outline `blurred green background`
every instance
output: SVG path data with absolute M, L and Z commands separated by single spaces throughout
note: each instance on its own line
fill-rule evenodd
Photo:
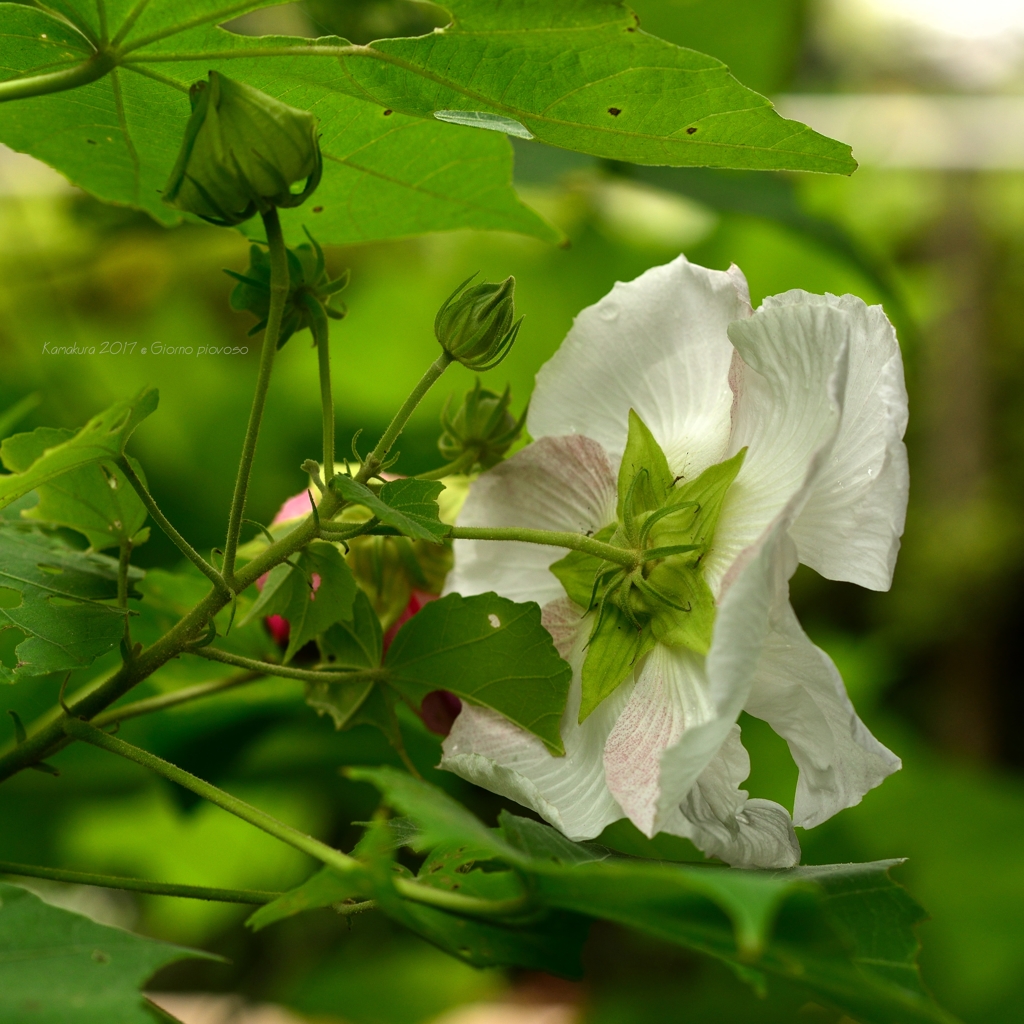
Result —
M 373 438 L 435 354 L 432 315 L 454 285 L 476 270 L 492 280 L 514 273 L 524 326 L 512 355 L 484 381 L 499 390 L 508 381 L 521 410 L 536 372 L 584 305 L 680 251 L 708 267 L 741 266 L 755 300 L 791 288 L 855 294 L 885 305 L 901 336 L 911 398 L 912 499 L 903 550 L 891 593 L 873 594 L 799 570 L 793 594 L 805 628 L 838 662 L 855 703 L 872 730 L 904 759 L 904 769 L 854 808 L 801 837 L 806 863 L 906 857 L 896 874 L 933 915 L 920 929 L 925 977 L 945 1005 L 971 1023 L 1018 1022 L 1024 1002 L 1024 701 L 1016 628 L 1024 589 L 1024 330 L 1024 171 L 863 167 L 851 178 L 633 170 L 603 166 L 530 143 L 517 143 L 517 181 L 524 198 L 564 230 L 571 243 L 562 249 L 512 235 L 456 233 L 328 252 L 331 269 L 352 268 L 348 319 L 331 325 L 340 451 L 358 428 Z M 228 310 L 229 269 L 244 269 L 248 245 L 232 231 L 188 226 L 169 233 L 130 211 L 101 206 L 13 160 L 0 163 L 0 411 L 35 393 L 41 401 L 18 426 L 75 425 L 148 383 L 160 387 L 161 406 L 132 442 L 165 511 L 199 549 L 220 543 L 256 367 L 257 347 L 245 339 L 251 321 Z M 291 920 L 253 937 L 239 925 L 244 913 L 231 907 L 83 890 L 52 890 L 52 895 L 126 926 L 220 952 L 229 962 L 173 967 L 154 982 L 158 989 L 229 991 L 287 1006 L 306 1019 L 364 1024 L 419 1024 L 459 1005 L 505 997 L 576 1002 L 594 1022 L 830 1020 L 775 986 L 763 1000 L 732 975 L 611 928 L 596 928 L 588 950 L 589 980 L 577 987 L 465 967 L 370 915 L 347 923 L 325 911 Z M 310 867 L 297 852 L 99 752 L 75 748 L 60 756 L 61 779 L 26 772 L 0 788 L 0 858 L 222 886 L 276 888 L 299 882 Z M 888 22 L 852 0 L 636 0 L 644 29 L 723 58 L 743 82 L 766 93 L 1020 93 L 1024 62 L 989 56 L 973 42 L 908 21 Z M 124 735 L 323 837 L 346 844 L 373 809 L 373 793 L 340 777 L 339 765 L 393 760 L 382 740 L 359 729 L 340 735 L 305 707 L 299 690 L 279 680 L 125 726 Z M 319 451 L 316 357 L 302 334 L 281 351 L 257 459 L 249 515 L 268 523 L 282 500 L 306 485 L 299 464 Z M 342 34 L 357 41 L 427 29 L 445 19 L 429 6 L 385 0 L 310 0 L 245 18 L 239 31 Z M 753 764 L 749 790 L 791 806 L 796 774 L 784 745 L 761 722 L 742 720 Z M 457 366 L 426 399 L 401 442 L 400 472 L 436 466 L 437 416 L 446 397 L 470 387 L 472 376 Z M 430 770 L 438 741 L 407 721 L 413 759 L 487 817 L 499 802 Z M 0 703 L 29 717 L 55 700 L 57 679 L 0 692 Z M 143 567 L 175 567 L 177 553 L 158 534 L 136 554 Z M 169 355 L 159 347 L 248 345 L 248 356 Z M 118 355 L 52 355 L 46 345 L 102 346 Z M 0 635 L 0 658 L 10 658 L 13 637 Z

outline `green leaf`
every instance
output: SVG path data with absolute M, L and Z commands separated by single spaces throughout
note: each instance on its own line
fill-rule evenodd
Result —
M 169 944 L 96 923 L 79 914 L 48 905 L 27 890 L 0 881 L 0 1018 L 9 1024 L 143 1024 L 153 1024 L 140 988 L 159 968 L 186 958 L 218 959 L 209 954 Z
M 738 83 L 720 61 L 639 31 L 635 15 L 618 0 L 552 4 L 544 0 L 513 0 L 496 6 L 491 0 L 453 0 L 445 5 L 455 13 L 454 23 L 443 31 L 419 38 L 382 40 L 341 59 L 352 94 L 368 97 L 386 107 L 420 116 L 495 115 L 511 118 L 542 142 L 606 158 L 642 164 L 805 170 L 850 174 L 856 167 L 848 147 L 778 115 L 768 100 Z
M 0 666 L 8 680 L 81 668 L 117 646 L 124 633 L 125 612 L 104 602 L 117 597 L 117 562 L 104 556 L 76 551 L 53 539 L 28 529 L 8 526 L 0 528 L 0 629 L 15 627 L 27 636 L 16 648 L 18 664 L 13 673 Z M 131 576 L 136 580 L 142 574 L 136 569 Z
M 91 420 L 77 433 L 47 449 L 22 471 L 0 477 L 0 509 L 40 486 L 70 471 L 99 462 L 110 463 L 119 457 L 136 426 L 156 409 L 159 398 L 157 389 L 148 388 L 141 391 L 131 400 L 117 403 Z M 0 447 L 0 455 L 5 465 L 26 463 L 25 454 L 36 446 L 35 434 L 20 434 L 6 439 Z
M 635 663 L 654 646 L 655 638 L 649 628 L 638 631 L 618 607 L 608 601 L 605 606 L 596 631 L 589 640 L 581 673 L 582 697 L 578 720 L 580 724 L 627 678 Z
M 274 923 L 305 911 L 331 906 L 359 896 L 366 891 L 367 885 L 365 878 L 357 871 L 343 875 L 329 867 L 324 867 L 300 885 L 260 908 L 247 919 L 246 924 L 256 932 Z
M 626 516 L 656 509 L 663 504 L 673 484 L 673 476 L 664 453 L 647 426 L 635 411 L 630 409 L 627 442 L 619 470 L 617 488 L 617 518 L 624 523 Z M 627 509 L 627 498 L 632 498 Z
M 443 688 L 475 704 L 491 708 L 538 737 L 555 755 L 564 753 L 559 727 L 572 672 L 555 650 L 550 634 L 541 626 L 540 607 L 534 603 L 518 604 L 492 593 L 468 597 L 452 594 L 430 603 L 403 625 L 389 648 L 385 664 L 390 685 L 417 703 L 429 692 Z
M 16 425 L 39 405 L 42 399 L 40 393 L 31 393 L 0 413 L 0 439 L 5 438 Z
M 137 546 L 147 540 L 150 532 L 144 525 L 147 515 L 145 506 L 120 469 L 96 463 L 67 472 L 49 483 L 38 486 L 39 503 L 21 517 L 71 528 L 83 534 L 94 551 L 127 542 Z M 48 449 L 74 438 L 74 431 L 40 426 L 33 433 L 16 435 L 0 451 L 6 468 L 16 473 L 25 471 Z M 144 482 L 145 477 L 140 465 L 132 459 L 133 469 Z
M 274 614 L 283 616 L 290 624 L 289 643 L 283 659 L 287 662 L 302 647 L 341 620 L 351 618 L 357 587 L 351 571 L 336 547 L 323 541 L 313 541 L 293 558 L 294 564 L 280 564 L 270 572 L 261 594 L 241 623 L 242 627 L 255 619 Z
M 409 478 L 384 483 L 378 496 L 365 485 L 344 474 L 338 474 L 330 485 L 347 500 L 367 508 L 386 526 L 390 526 L 413 539 L 439 541 L 449 532 L 449 526 L 440 521 L 437 498 L 445 486 L 437 481 L 426 481 Z

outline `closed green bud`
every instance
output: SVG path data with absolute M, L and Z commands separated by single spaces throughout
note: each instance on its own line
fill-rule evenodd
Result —
M 310 242 L 287 250 L 289 274 L 289 292 L 286 300 L 277 345 L 279 349 L 295 332 L 310 328 L 316 344 L 327 326 L 325 318 L 342 319 L 348 310 L 336 294 L 346 287 L 349 279 L 348 270 L 332 281 L 328 275 L 322 249 L 307 231 Z M 256 334 L 265 327 L 269 316 L 271 267 L 269 254 L 255 244 L 250 247 L 250 263 L 244 274 L 225 271 L 238 282 L 231 295 L 230 302 L 232 310 L 251 312 L 259 320 L 248 333 Z
M 317 137 L 317 121 L 311 113 L 289 106 L 250 86 L 210 70 L 207 82 L 197 81 L 190 89 L 192 112 L 179 155 L 164 192 L 164 202 L 220 225 L 235 225 L 271 208 L 298 206 L 315 190 L 321 177 L 322 160 Z M 291 191 L 292 185 L 304 181 L 305 185 L 298 194 Z
M 483 372 L 493 368 L 506 357 L 518 333 L 523 318 L 515 320 L 514 294 L 515 280 L 511 275 L 500 283 L 484 282 L 470 286 L 474 274 L 460 285 L 444 303 L 435 318 L 435 334 L 442 347 L 455 359 L 471 369 Z
M 518 421 L 509 411 L 511 392 L 507 386 L 502 396 L 483 388 L 478 378 L 473 389 L 467 393 L 454 415 L 450 415 L 451 399 L 446 405 L 441 417 L 444 432 L 437 444 L 444 458 L 451 462 L 472 456 L 472 462 L 465 466 L 466 473 L 476 465 L 485 470 L 497 464 L 521 433 L 525 420 L 525 412 Z

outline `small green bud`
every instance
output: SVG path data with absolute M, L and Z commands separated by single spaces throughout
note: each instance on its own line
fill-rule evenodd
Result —
M 320 330 L 327 330 L 324 316 L 334 319 L 342 319 L 348 311 L 337 295 L 348 283 L 350 274 L 346 270 L 339 278 L 332 280 L 327 275 L 323 250 L 307 231 L 308 242 L 287 250 L 289 273 L 289 293 L 285 303 L 277 346 L 279 350 L 293 334 L 304 329 L 310 329 L 317 344 Z M 250 264 L 244 274 L 224 271 L 238 282 L 230 297 L 231 308 L 237 311 L 250 311 L 259 321 L 249 332 L 250 336 L 264 329 L 269 315 L 271 266 L 269 254 L 256 245 L 250 247 Z
M 460 285 L 444 303 L 435 318 L 435 334 L 442 347 L 455 359 L 471 369 L 483 372 L 493 368 L 505 358 L 517 336 L 522 320 L 515 320 L 514 294 L 515 280 L 511 275 L 500 283 L 483 282 L 470 286 L 474 274 Z
M 482 469 L 488 469 L 500 460 L 522 431 L 526 413 L 518 421 L 509 411 L 511 392 L 507 386 L 502 396 L 483 388 L 478 378 L 473 389 L 466 394 L 454 416 L 450 415 L 451 398 L 440 416 L 444 432 L 438 442 L 442 456 L 452 463 L 468 453 L 476 455 L 472 465 L 466 467 L 467 472 L 477 465 Z
M 273 207 L 298 207 L 318 186 L 323 166 L 313 114 L 290 106 L 250 86 L 210 70 L 207 82 L 195 82 L 190 90 L 192 110 L 181 149 L 165 189 L 164 202 L 220 225 L 235 225 Z M 292 193 L 291 185 L 304 180 L 306 184 L 299 193 Z

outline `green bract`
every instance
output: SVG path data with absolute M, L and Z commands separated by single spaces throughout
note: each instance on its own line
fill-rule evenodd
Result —
M 277 343 L 279 350 L 294 333 L 309 328 L 318 344 L 322 329 L 326 338 L 326 317 L 339 320 L 346 316 L 347 308 L 335 294 L 346 288 L 350 275 L 346 270 L 339 278 L 331 280 L 327 272 L 322 248 L 307 232 L 310 242 L 287 250 L 290 284 Z M 270 309 L 271 260 L 269 254 L 256 244 L 250 247 L 250 263 L 244 274 L 225 271 L 238 282 L 231 295 L 231 308 L 237 311 L 247 310 L 259 319 L 249 332 L 250 337 L 266 327 Z
M 450 398 L 442 413 L 441 420 L 444 432 L 437 443 L 442 456 L 451 461 L 473 458 L 473 464 L 464 467 L 467 471 L 476 465 L 485 470 L 497 464 L 520 434 L 525 421 L 525 414 L 517 421 L 509 411 L 511 391 L 508 386 L 501 395 L 483 388 L 478 379 L 472 390 L 467 392 L 454 415 L 450 414 Z
M 471 369 L 483 372 L 497 366 L 508 353 L 518 333 L 523 318 L 515 320 L 514 294 L 515 278 L 510 276 L 500 283 L 484 282 L 470 286 L 474 274 L 456 288 L 436 314 L 434 327 L 436 337 L 443 348 L 456 360 Z
M 315 117 L 308 112 L 290 106 L 250 86 L 210 70 L 208 82 L 195 82 L 190 89 L 192 112 L 181 149 L 165 189 L 164 202 L 218 224 L 233 226 L 273 207 L 298 207 L 316 189 L 323 171 Z M 290 186 L 305 180 L 305 185 L 299 193 L 293 193 Z
M 694 480 L 683 484 L 674 479 L 661 449 L 639 416 L 630 410 L 628 441 L 619 472 L 617 521 L 595 534 L 595 538 L 636 553 L 635 565 L 623 567 L 576 550 L 550 566 L 572 600 L 589 610 L 597 610 L 582 670 L 582 700 L 579 716 L 580 723 L 624 681 L 633 665 L 658 642 L 706 654 L 710 647 L 715 614 L 714 596 L 703 577 L 702 564 L 712 542 L 725 494 L 743 463 L 745 449 L 727 461 L 708 468 Z

